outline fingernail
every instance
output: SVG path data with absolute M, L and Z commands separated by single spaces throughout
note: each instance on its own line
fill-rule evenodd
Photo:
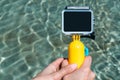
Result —
M 89 63 L 91 63 L 92 59 L 93 58 L 89 57 Z
M 91 66 L 92 58 L 89 56 L 86 62 L 86 65 L 89 67 Z M 88 65 L 89 65 L 90 66 L 88 66 Z
M 85 63 L 90 63 L 91 61 L 91 57 L 89 56 L 87 57 L 86 58 Z
M 77 68 L 77 64 L 72 64 L 70 65 L 72 69 L 76 69 Z

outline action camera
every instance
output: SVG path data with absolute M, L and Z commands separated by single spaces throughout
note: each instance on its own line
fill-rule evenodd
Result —
M 93 22 L 94 24 L 93 20 L 94 22 L 93 11 L 88 8 L 90 7 L 69 7 L 71 6 L 67 7 L 62 11 L 62 31 L 63 33 L 68 35 L 75 34 L 84 34 L 82 35 L 87 34 L 91 34 L 93 31 Z

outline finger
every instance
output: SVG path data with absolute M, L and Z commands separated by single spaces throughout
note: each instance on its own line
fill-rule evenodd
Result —
M 63 60 L 61 67 L 63 68 L 64 67 L 68 65 L 68 60 Z
M 60 58 L 56 60 L 55 61 L 48 65 L 48 67 L 43 70 L 40 74 L 40 75 L 44 75 L 49 74 L 55 72 L 56 72 L 56 71 L 64 59 L 62 58 Z
M 52 80 L 60 80 L 66 75 L 72 72 L 77 69 L 77 65 L 76 64 L 72 64 L 70 65 L 69 65 L 63 68 L 59 71 L 55 73 L 52 74 L 52 76 L 54 79 Z
M 91 66 L 92 60 L 91 56 L 87 56 L 85 59 L 85 60 L 82 66 L 80 67 L 83 68 L 90 68 Z
M 90 75 L 89 76 L 88 80 L 95 80 L 95 73 L 91 71 Z

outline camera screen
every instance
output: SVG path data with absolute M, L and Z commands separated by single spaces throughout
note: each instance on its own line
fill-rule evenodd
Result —
M 91 12 L 64 12 L 64 17 L 63 24 L 65 33 L 66 32 L 72 32 L 70 31 L 77 32 L 81 32 L 79 31 L 83 32 L 87 32 L 91 31 Z

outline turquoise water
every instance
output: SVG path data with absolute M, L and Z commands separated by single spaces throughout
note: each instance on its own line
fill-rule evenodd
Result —
M 85 38 L 82 39 L 82 40 L 86 46 L 90 49 L 90 55 L 92 56 L 93 60 L 92 69 L 96 74 L 96 80 L 120 80 L 120 51 L 119 53 L 120 47 L 120 1 L 118 0 L 64 0 L 0 0 L 0 80 L 29 80 L 31 79 L 52 61 L 59 57 L 67 57 L 67 47 L 71 39 L 70 37 L 63 34 L 62 35 L 61 28 L 61 12 L 64 8 L 64 7 L 68 5 L 75 6 L 90 6 L 93 11 L 94 11 L 95 19 L 95 26 L 94 26 L 96 34 L 96 41 Z

